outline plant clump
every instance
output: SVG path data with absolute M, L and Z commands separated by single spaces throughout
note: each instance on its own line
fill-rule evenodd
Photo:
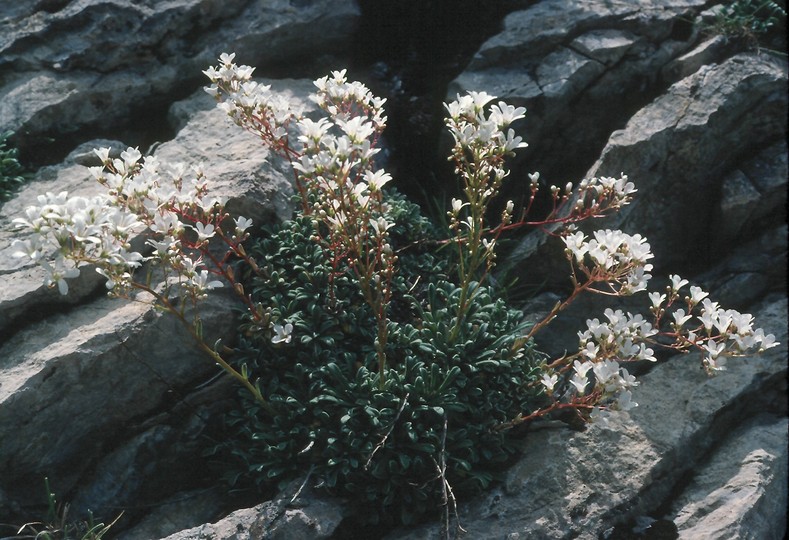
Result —
M 26 182 L 28 178 L 24 166 L 19 162 L 18 149 L 9 145 L 9 140 L 14 133 L 8 131 L 0 134 L 0 203 L 9 199 L 18 188 Z
M 254 68 L 235 64 L 233 54 L 221 54 L 219 64 L 204 71 L 213 84 L 206 88 L 229 118 L 290 163 L 300 207 L 292 219 L 259 234 L 250 218 L 226 213 L 224 200 L 210 195 L 210 181 L 199 167 L 164 163 L 131 147 L 112 160 L 107 147 L 95 151 L 103 163 L 89 172 L 108 192 L 91 198 L 46 193 L 13 222 L 22 235 L 13 242 L 14 255 L 39 264 L 46 271 L 45 284 L 67 295 L 70 282 L 88 265 L 107 278 L 109 294 L 148 302 L 177 318 L 208 358 L 241 384 L 246 399 L 230 419 L 233 435 L 221 448 L 235 457 L 234 478 L 245 477 L 259 486 L 272 486 L 306 474 L 304 481 L 353 499 L 360 520 L 394 525 L 440 514 L 447 537 L 458 496 L 486 488 L 516 452 L 515 427 L 555 415 L 606 425 L 610 415 L 637 407 L 633 391 L 640 384 L 625 366 L 632 361 L 656 361 L 655 348 L 698 353 L 702 367 L 711 375 L 726 370 L 726 360 L 776 347 L 775 337 L 756 327 L 753 316 L 719 306 L 703 289 L 674 274 L 664 291 L 649 291 L 653 256 L 646 237 L 609 229 L 586 233 L 577 225 L 609 214 L 630 203 L 637 189 L 628 176 L 591 178 L 550 189 L 551 209 L 542 220 L 528 219 L 539 188 L 539 172 L 529 173 L 529 197 L 521 209 L 508 200 L 497 220 L 490 220 L 490 206 L 510 173 L 506 161 L 527 144 L 508 126 L 527 112 L 481 92 L 470 92 L 446 104 L 446 125 L 455 143 L 448 157 L 463 185 L 463 199 L 452 199 L 445 231 L 435 227 L 389 186 L 393 178 L 375 162 L 385 124 L 384 101 L 339 70 L 315 81 L 314 99 L 325 115 L 317 120 L 296 115 L 285 98 L 252 78 Z M 526 326 L 522 312 L 509 308 L 490 276 L 502 233 L 522 228 L 540 229 L 564 247 L 571 292 L 541 320 Z M 651 306 L 647 315 L 608 308 L 578 331 L 579 348 L 554 359 L 538 353 L 537 333 L 583 293 L 614 298 L 647 293 Z M 244 312 L 235 348 L 205 342 L 199 305 L 213 290 L 228 286 Z M 145 236 L 143 251 L 132 240 Z

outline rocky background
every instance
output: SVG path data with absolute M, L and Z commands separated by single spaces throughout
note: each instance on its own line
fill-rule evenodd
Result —
M 221 52 L 230 51 L 307 111 L 312 79 L 342 67 L 388 100 L 387 164 L 402 190 L 426 205 L 441 204 L 457 188 L 446 172 L 441 102 L 465 90 L 483 90 L 529 110 L 516 129 L 531 144 L 517 159 L 506 196 L 518 201 L 527 195 L 525 173 L 539 170 L 546 182 L 561 185 L 587 176 L 628 174 L 639 190 L 633 205 L 599 225 L 647 235 L 656 256 L 656 279 L 677 272 L 706 288 L 721 304 L 752 313 L 783 345 L 757 357 L 732 360 L 726 373 L 707 379 L 694 358 L 670 357 L 640 370 L 639 407 L 616 418 L 613 431 L 594 426 L 580 433 L 550 424 L 527 434 L 523 456 L 492 491 L 461 505 L 459 519 L 469 538 L 783 538 L 786 530 L 787 474 L 787 303 L 786 298 L 787 70 L 785 37 L 771 34 L 769 42 L 722 36 L 712 27 L 718 2 L 707 0 L 400 1 L 348 0 L 33 0 L 0 4 L 0 131 L 13 130 L 24 162 L 36 169 L 35 178 L 0 208 L 0 523 L 19 525 L 45 515 L 44 476 L 75 518 L 91 511 L 107 521 L 124 512 L 109 536 L 125 539 L 369 538 L 385 534 L 353 528 L 343 503 L 311 492 L 309 484 L 292 503 L 298 485 L 266 502 L 233 496 L 218 480 L 206 451 L 221 434 L 221 414 L 233 405 L 236 388 L 198 354 L 172 321 L 144 305 L 108 299 L 96 274 L 85 270 L 65 298 L 42 286 L 42 272 L 11 257 L 12 220 L 43 191 L 91 194 L 98 189 L 84 167 L 97 164 L 90 148 L 135 146 L 169 161 L 203 162 L 219 193 L 229 196 L 237 210 L 262 222 L 286 218 L 291 210 L 287 177 L 256 141 L 230 124 L 200 89 L 206 82 L 201 74 Z M 511 237 L 499 274 L 534 290 L 524 310 L 531 316 L 548 310 L 567 285 L 555 245 L 540 234 Z M 602 303 L 586 300 L 537 337 L 542 348 L 558 354 L 574 345 L 574 333 L 583 319 L 600 315 Z M 216 294 L 204 311 L 205 327 L 219 336 L 233 336 L 231 304 Z M 429 524 L 415 529 L 384 532 L 393 540 L 436 537 L 439 527 Z

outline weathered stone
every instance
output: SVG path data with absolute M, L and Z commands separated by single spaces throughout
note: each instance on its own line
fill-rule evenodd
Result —
M 605 70 L 604 66 L 599 62 L 567 48 L 561 48 L 546 56 L 537 68 L 538 83 L 547 99 L 567 100 L 576 95 L 580 92 Z
M 759 192 L 761 196 L 759 203 L 754 210 L 753 219 L 758 220 L 771 215 L 776 222 L 784 222 L 786 215 L 787 183 L 789 179 L 789 153 L 785 139 L 763 150 L 754 158 L 743 163 L 741 168 L 753 185 Z
M 726 244 L 737 239 L 744 226 L 750 219 L 756 206 L 761 198 L 759 191 L 755 188 L 748 178 L 741 170 L 735 170 L 723 179 L 719 219 L 720 225 L 717 231 L 719 242 Z
M 637 40 L 633 35 L 625 31 L 613 29 L 608 29 L 604 30 L 595 30 L 587 32 L 576 38 L 568 46 L 577 52 L 608 66 L 612 65 L 621 60 L 628 50 Z
M 255 507 L 236 511 L 220 521 L 181 531 L 162 540 L 195 540 L 207 538 L 218 540 L 315 540 L 330 538 L 346 513 L 339 500 L 325 497 L 316 497 L 303 479 L 293 482 L 279 494 L 276 499 L 261 504 Z
M 236 510 L 226 517 L 214 523 L 208 523 L 167 536 L 164 540 L 255 540 L 261 537 L 253 537 L 249 531 L 261 514 L 271 505 L 270 501 L 254 507 Z
M 125 302 L 104 297 L 61 314 L 54 314 L 15 333 L 0 346 L 0 425 L 5 433 L 14 433 L 0 438 L 0 461 L 3 488 L 13 488 L 15 498 L 31 503 L 40 500 L 40 483 L 43 476 L 50 476 L 55 493 L 71 492 L 77 480 L 107 451 L 103 448 L 108 442 L 129 435 L 131 419 L 148 416 L 160 410 L 172 391 L 188 387 L 216 372 L 216 368 L 201 355 L 175 319 L 161 314 L 145 303 Z M 233 324 L 231 305 L 226 299 L 213 298 L 202 317 L 211 337 L 231 335 Z
M 213 487 L 189 491 L 180 491 L 170 498 L 158 501 L 156 506 L 138 523 L 116 536 L 117 540 L 148 540 L 162 538 L 180 531 L 195 527 L 218 520 L 223 513 L 221 510 L 224 506 L 223 501 L 227 501 L 227 495 L 225 487 L 219 484 Z
M 697 281 L 723 305 L 736 309 L 746 308 L 769 292 L 786 290 L 787 282 L 787 226 L 783 224 L 769 229 L 753 240 L 730 250 L 730 254 L 709 270 L 696 277 Z
M 130 126 L 142 116 L 157 114 L 175 97 L 190 92 L 206 82 L 200 71 L 213 64 L 220 53 L 238 51 L 240 60 L 262 68 L 283 65 L 303 65 L 302 77 L 315 61 L 325 61 L 326 55 L 346 53 L 359 15 L 358 7 L 352 0 L 296 2 L 289 0 L 274 0 L 269 2 L 194 0 L 123 2 L 85 1 L 67 3 L 52 11 L 0 8 L 0 22 L 3 28 L 0 50 L 0 125 L 17 133 L 16 141 L 23 149 L 40 145 L 42 136 L 62 137 L 88 130 L 105 132 L 113 125 L 118 129 Z M 163 126 L 151 126 L 155 132 Z M 309 31 L 320 26 L 321 32 Z
M 661 74 L 664 80 L 672 83 L 680 80 L 698 71 L 702 66 L 717 63 L 723 59 L 726 43 L 726 38 L 722 36 L 713 36 L 706 40 L 690 51 L 675 59 L 670 62 L 663 67 Z
M 509 14 L 505 19 L 502 31 L 482 45 L 464 72 L 449 85 L 447 99 L 470 90 L 484 91 L 527 109 L 526 117 L 513 126 L 529 144 L 512 162 L 513 178 L 525 178 L 527 172 L 540 171 L 548 182 L 564 185 L 568 181 L 577 182 L 599 155 L 603 140 L 615 129 L 621 127 L 634 112 L 648 103 L 661 86 L 660 69 L 692 47 L 698 37 L 696 31 L 678 32 L 679 22 L 703 2 L 673 2 L 668 6 L 658 2 L 619 4 L 607 2 L 570 2 L 556 0 L 533 4 L 526 9 Z M 516 200 L 529 196 L 522 184 L 511 182 L 503 187 L 503 197 Z
M 637 185 L 639 192 L 635 201 L 605 223 L 612 228 L 628 228 L 648 237 L 659 265 L 667 265 L 690 256 L 689 246 L 705 245 L 704 237 L 708 232 L 704 225 L 712 218 L 703 201 L 716 193 L 716 180 L 720 174 L 733 164 L 736 154 L 732 149 L 772 143 L 786 136 L 783 118 L 786 111 L 786 67 L 763 56 L 738 55 L 718 66 L 707 67 L 671 87 L 667 93 L 634 116 L 623 130 L 615 132 L 588 176 L 614 176 L 625 170 Z M 693 250 L 694 257 L 704 256 Z
M 696 471 L 689 485 L 675 501 L 671 513 L 681 539 L 717 538 L 743 538 L 754 535 L 758 530 L 758 538 L 766 540 L 782 540 L 786 531 L 787 477 L 787 419 L 762 416 L 731 434 L 708 461 Z

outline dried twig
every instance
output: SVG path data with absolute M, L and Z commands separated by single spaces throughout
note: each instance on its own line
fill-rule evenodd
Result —
M 410 394 L 407 392 L 400 402 L 399 408 L 391 424 L 385 434 L 372 451 L 367 461 L 364 466 L 364 470 L 367 471 L 376 452 L 383 447 L 386 441 L 392 432 L 404 409 Z

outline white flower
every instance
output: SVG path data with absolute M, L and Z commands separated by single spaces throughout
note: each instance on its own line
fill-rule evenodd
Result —
M 577 262 L 582 262 L 589 249 L 589 246 L 586 241 L 586 236 L 581 231 L 567 235 L 562 238 L 567 248 L 573 255 Z
M 391 223 L 382 217 L 378 218 L 370 221 L 371 224 L 376 233 L 377 236 L 381 236 L 390 228 L 395 224 Z
M 580 375 L 577 373 L 570 379 L 570 383 L 574 386 L 576 390 L 578 395 L 581 396 L 585 393 L 585 389 L 588 382 L 587 376 Z
M 558 376 L 555 374 L 543 374 L 541 381 L 542 385 L 548 390 L 546 391 L 552 392 L 556 383 L 558 382 Z
M 692 316 L 689 314 L 686 315 L 684 309 L 677 309 L 673 314 L 673 319 L 674 317 L 676 327 L 681 328 Z
M 775 340 L 777 339 L 775 337 L 772 333 L 762 336 L 760 346 L 760 351 L 764 351 L 777 346 L 781 344 Z
M 708 293 L 703 291 L 700 287 L 694 286 L 690 286 L 690 297 L 688 297 L 691 304 L 695 306 L 697 304 L 708 296 Z
M 659 308 L 666 299 L 666 294 L 661 294 L 657 292 L 652 292 L 648 294 L 648 296 L 654 309 Z
M 671 290 L 676 293 L 683 287 L 689 283 L 687 279 L 682 279 L 679 275 L 674 274 L 669 276 L 669 278 L 671 281 Z
M 725 365 L 726 361 L 726 356 L 714 357 L 709 355 L 704 357 L 703 362 L 704 367 L 708 374 L 713 374 L 717 371 L 723 371 L 727 369 Z
M 242 216 L 238 216 L 240 217 L 234 219 L 236 226 L 236 233 L 241 234 L 253 224 L 252 220 Z
M 290 323 L 286 323 L 284 326 L 279 324 L 273 324 L 272 328 L 274 332 L 274 336 L 272 336 L 271 340 L 273 344 L 290 343 L 292 336 L 293 325 Z
M 67 278 L 74 278 L 80 275 L 80 270 L 75 267 L 67 267 L 64 258 L 56 258 L 51 265 L 48 261 L 42 260 L 40 262 L 41 266 L 47 271 L 48 276 L 45 280 L 46 287 L 54 287 L 56 284 L 61 295 L 66 295 L 69 289 L 68 284 L 65 280 Z
M 593 368 L 594 364 L 590 361 L 585 361 L 582 363 L 577 360 L 574 363 L 574 370 L 579 377 L 585 378 L 589 370 Z
M 491 105 L 489 118 L 496 123 L 499 128 L 502 129 L 518 119 L 524 118 L 526 110 L 524 107 L 516 107 L 499 100 L 498 104 Z
M 141 153 L 137 148 L 133 148 L 129 147 L 126 151 L 121 152 L 121 158 L 125 165 L 127 170 L 132 168 L 138 162 L 141 157 Z
M 627 390 L 622 390 L 618 395 L 615 404 L 616 408 L 621 411 L 628 411 L 633 408 L 638 406 L 638 404 L 632 400 L 632 395 L 631 391 Z
M 224 53 L 224 52 L 220 54 L 219 58 L 219 62 L 225 66 L 231 66 L 235 57 L 235 53 Z
M 598 362 L 593 364 L 593 372 L 594 372 L 597 384 L 604 385 L 612 378 L 618 376 L 619 372 L 619 366 L 617 362 L 608 360 L 604 360 L 603 362 Z
M 384 172 L 383 170 L 379 170 L 374 172 L 370 171 L 366 171 L 364 178 L 368 185 L 370 190 L 374 192 L 380 190 L 384 185 L 392 180 L 391 174 Z
M 94 149 L 93 152 L 98 156 L 102 163 L 106 163 L 110 161 L 109 154 L 112 148 L 107 147 L 105 148 Z
M 206 291 L 223 287 L 223 282 L 216 280 L 210 280 L 210 275 L 208 270 L 203 269 L 199 273 L 195 273 L 190 279 L 190 283 L 194 290 L 198 295 L 202 295 Z
M 205 224 L 201 222 L 196 222 L 192 228 L 197 232 L 198 237 L 198 241 L 204 241 L 209 239 L 214 236 L 216 231 L 214 225 L 209 223 Z
M 708 357 L 712 359 L 716 359 L 724 352 L 725 348 L 725 343 L 721 342 L 719 343 L 714 341 L 710 339 L 702 348 L 708 352 Z
M 470 205 L 468 204 L 470 203 L 465 203 L 460 200 L 461 199 L 453 198 L 451 202 L 453 215 L 457 216 L 463 207 Z

